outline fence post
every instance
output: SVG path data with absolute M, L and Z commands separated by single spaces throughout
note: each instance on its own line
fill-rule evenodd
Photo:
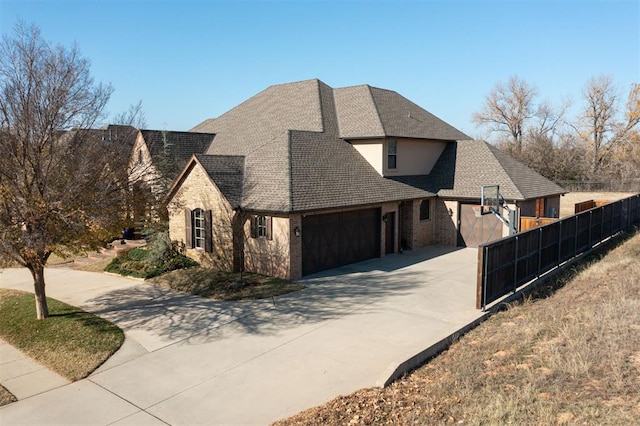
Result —
M 541 265 L 542 245 L 542 228 L 538 228 L 539 237 L 538 254 L 538 263 L 536 275 L 538 279 L 540 276 Z
M 519 250 L 518 252 L 518 247 L 519 237 L 517 233 L 515 236 L 515 251 L 514 268 L 513 287 L 513 291 L 515 294 L 517 287 L 517 280 L 518 260 L 519 260 L 518 256 Z
M 593 220 L 593 210 L 589 210 L 589 247 L 592 248 L 593 248 L 593 244 L 591 242 L 591 223 Z
M 598 242 L 602 242 L 604 239 L 604 227 L 605 211 L 604 206 L 602 206 L 600 207 L 601 211 L 601 228 L 600 241 Z
M 562 249 L 563 236 L 562 231 L 562 220 L 560 220 L 559 223 L 559 230 L 558 249 L 557 263 L 556 267 L 560 265 Z
M 484 263 L 485 261 L 485 252 L 483 246 L 479 246 L 478 249 L 477 277 L 476 303 L 476 309 L 484 309 L 484 302 L 483 297 L 485 293 L 484 291 L 486 271 Z
M 578 251 L 578 245 L 577 247 L 578 237 L 578 232 L 579 226 L 578 228 L 579 220 L 579 215 L 575 215 L 575 224 L 574 243 L 574 249 L 571 257 L 574 257 Z

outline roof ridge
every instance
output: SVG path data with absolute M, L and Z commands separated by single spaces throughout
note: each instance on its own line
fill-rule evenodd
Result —
M 372 91 L 373 87 L 368 84 L 365 84 L 366 87 L 375 111 L 377 119 L 383 131 L 384 136 L 385 135 L 387 134 L 387 130 L 381 116 L 379 108 Z
M 498 164 L 500 166 L 500 170 L 502 170 L 508 179 L 516 190 L 521 199 L 526 199 L 525 195 L 522 192 L 520 187 L 513 179 L 513 178 L 509 172 L 504 166 L 499 158 L 495 155 L 496 151 L 494 151 L 493 147 L 487 142 L 483 140 L 478 141 L 484 145 L 484 149 L 488 150 L 492 157 Z M 500 151 L 495 148 L 495 150 Z

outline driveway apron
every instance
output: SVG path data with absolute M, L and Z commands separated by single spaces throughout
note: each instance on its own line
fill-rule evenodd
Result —
M 269 300 L 234 302 L 213 301 L 162 289 L 137 281 L 109 275 L 57 269 L 46 270 L 47 294 L 109 319 L 125 330 L 125 344 L 112 358 L 86 379 L 33 396 L 0 408 L 0 423 L 5 424 L 185 424 L 266 424 L 358 389 L 382 384 L 398 365 L 481 317 L 483 313 L 475 309 L 476 250 L 431 246 L 322 272 L 299 281 L 308 287 L 301 291 Z M 27 270 L 8 269 L 0 273 L 0 286 L 31 291 L 32 282 Z

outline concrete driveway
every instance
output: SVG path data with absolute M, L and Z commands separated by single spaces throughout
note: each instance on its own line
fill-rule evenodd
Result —
M 48 391 L 0 408 L 0 423 L 5 424 L 95 424 L 99 425 L 164 424 L 266 424 L 358 389 L 383 384 L 401 364 L 480 318 L 483 313 L 475 309 L 476 250 L 432 246 L 319 273 L 301 280 L 307 289 L 271 300 L 238 302 L 218 302 L 164 290 L 137 281 L 109 275 L 50 268 L 46 273 L 48 295 L 98 314 L 118 324 L 126 333 L 125 344 L 112 358 L 86 379 Z M 0 286 L 31 291 L 32 281 L 27 271 L 10 269 L 0 273 Z

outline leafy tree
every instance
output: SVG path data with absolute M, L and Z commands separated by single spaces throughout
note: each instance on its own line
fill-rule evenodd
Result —
M 54 46 L 45 41 L 37 27 L 19 22 L 12 35 L 4 36 L 0 45 L 0 168 L 0 258 L 17 262 L 30 270 L 34 281 L 37 319 L 48 317 L 45 289 L 44 268 L 52 252 L 62 254 L 97 247 L 120 229 L 127 182 L 126 167 L 113 161 L 121 156 L 121 146 L 102 139 L 90 130 L 100 117 L 112 91 L 110 85 L 96 84 L 90 74 L 90 64 L 75 47 Z

